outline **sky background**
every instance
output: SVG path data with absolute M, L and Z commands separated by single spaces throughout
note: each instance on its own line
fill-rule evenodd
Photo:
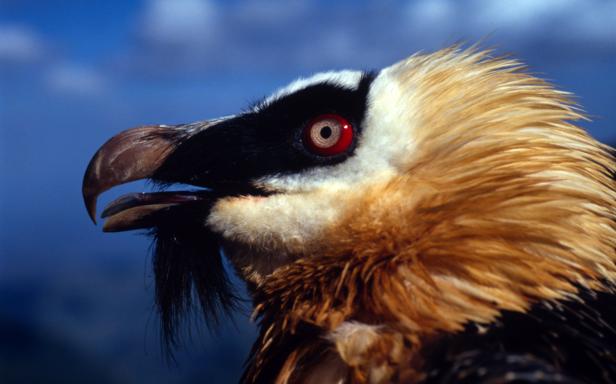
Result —
M 104 141 L 123 129 L 144 124 L 189 122 L 237 112 L 295 78 L 331 68 L 379 69 L 420 50 L 429 52 L 460 41 L 478 42 L 526 62 L 530 71 L 573 93 L 593 120 L 583 125 L 600 141 L 616 143 L 616 0 L 532 0 L 336 1 L 218 1 L 208 0 L 90 1 L 0 0 L 0 381 L 4 383 L 43 382 L 160 383 L 229 382 L 237 379 L 256 332 L 244 309 L 214 336 L 205 331 L 177 355 L 177 364 L 167 364 L 160 352 L 156 316 L 152 309 L 153 288 L 147 238 L 133 233 L 105 234 L 88 220 L 81 198 L 81 178 L 91 156 Z M 143 188 L 138 182 L 104 194 L 99 207 L 122 193 Z

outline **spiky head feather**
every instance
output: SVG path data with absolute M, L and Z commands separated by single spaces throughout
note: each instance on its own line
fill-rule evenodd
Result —
M 404 171 L 344 194 L 344 213 L 322 231 L 318 249 L 307 249 L 302 256 L 265 277 L 255 292 L 256 311 L 263 328 L 245 379 L 278 378 L 281 383 L 311 376 L 322 365 L 362 380 L 388 381 L 394 374 L 418 378 L 422 347 L 440 334 L 460 332 L 469 322 L 484 325 L 494 322 L 503 311 L 526 312 L 536 303 L 576 300 L 581 288 L 599 291 L 612 290 L 616 275 L 616 184 L 611 175 L 616 166 L 608 150 L 573 123 L 584 118 L 568 94 L 527 73 L 516 60 L 490 57 L 490 53 L 451 48 L 428 55 L 415 55 L 382 71 L 371 86 L 366 124 L 374 124 L 369 111 L 388 108 L 395 123 L 406 125 L 412 146 L 396 165 Z M 381 327 L 385 338 L 348 347 L 354 338 L 334 336 L 339 327 L 354 322 Z M 328 353 L 314 359 L 314 338 L 306 337 L 297 342 L 296 334 L 309 333 L 333 336 Z M 393 352 L 405 349 L 411 358 L 402 365 Z M 291 357 L 279 363 L 281 349 Z M 378 346 L 388 339 L 396 348 Z M 370 365 L 361 359 L 370 354 Z M 370 327 L 364 338 L 370 340 Z

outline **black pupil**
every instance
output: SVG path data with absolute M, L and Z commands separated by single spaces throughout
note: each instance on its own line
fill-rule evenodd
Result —
M 323 127 L 322 127 L 320 131 L 320 134 L 322 138 L 327 139 L 332 135 L 332 131 L 331 127 L 327 126 Z

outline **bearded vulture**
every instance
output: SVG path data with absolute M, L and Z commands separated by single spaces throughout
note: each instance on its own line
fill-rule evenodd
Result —
M 242 383 L 616 383 L 616 184 L 613 175 L 616 165 L 610 148 L 593 139 L 575 123 L 585 118 L 568 94 L 527 73 L 520 62 L 482 50 L 456 46 L 429 54 L 417 54 L 379 71 L 332 71 L 297 80 L 239 114 L 187 124 L 145 126 L 124 131 L 106 142 L 93 157 L 84 176 L 83 194 L 90 217 L 95 218 L 97 196 L 116 185 L 145 178 L 160 187 L 156 192 L 128 194 L 115 200 L 102 212 L 104 231 L 146 230 L 154 239 L 155 298 L 166 340 L 172 346 L 178 342 L 176 328 L 193 304 L 201 307 L 206 318 L 214 322 L 234 307 L 235 296 L 220 258 L 227 257 L 240 277 L 246 281 L 260 331 L 241 379 Z M 175 184 L 191 185 L 186 191 L 171 191 Z

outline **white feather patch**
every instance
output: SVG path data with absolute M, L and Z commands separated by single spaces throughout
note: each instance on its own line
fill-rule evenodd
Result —
M 322 83 L 326 83 L 353 90 L 357 90 L 363 74 L 361 71 L 345 70 L 341 71 L 331 71 L 320 73 L 318 73 L 306 78 L 299 78 L 288 85 L 278 90 L 264 100 L 260 105 L 266 105 L 284 97 L 316 84 Z M 256 108 L 258 112 L 258 106 Z
M 259 252 L 269 252 L 267 271 L 289 262 L 289 257 L 298 257 L 313 249 L 320 240 L 320 235 L 325 228 L 334 224 L 346 208 L 345 197 L 372 184 L 385 182 L 402 173 L 415 147 L 414 132 L 415 113 L 411 103 L 400 103 L 399 100 L 413 100 L 413 89 L 403 89 L 396 80 L 398 64 L 384 70 L 373 80 L 368 95 L 366 115 L 362 124 L 362 133 L 354 154 L 345 161 L 337 165 L 314 168 L 296 174 L 286 175 L 269 175 L 256 181 L 256 185 L 276 193 L 269 197 L 236 197 L 223 199 L 216 204 L 208 219 L 207 224 L 229 241 L 242 243 Z M 356 90 L 363 74 L 358 71 L 343 71 L 318 74 L 306 79 L 300 79 L 269 97 L 266 102 L 288 95 L 313 84 L 325 81 Z M 237 260 L 240 264 L 251 265 L 255 260 Z

